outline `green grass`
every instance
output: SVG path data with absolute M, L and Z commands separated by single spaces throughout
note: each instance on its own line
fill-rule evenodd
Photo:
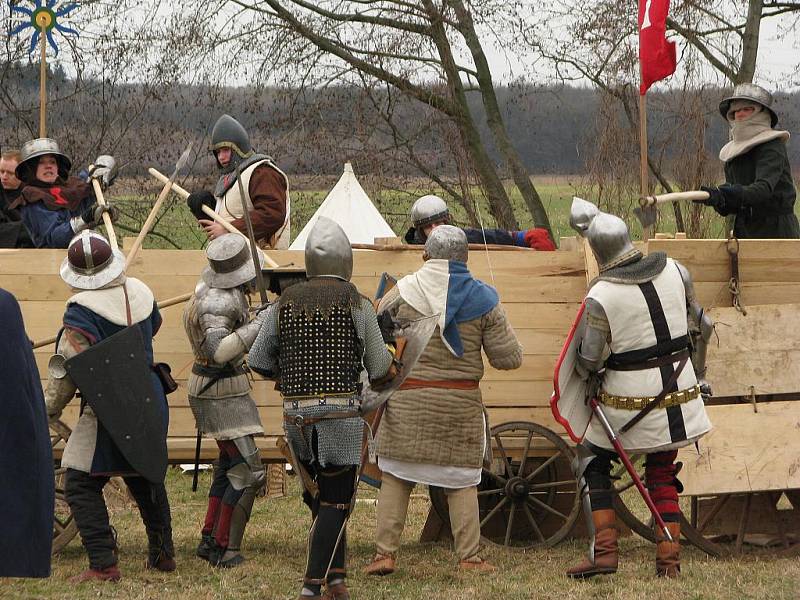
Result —
M 577 195 L 591 201 L 597 201 L 597 188 L 588 184 L 581 175 L 533 178 L 546 210 L 556 239 L 574 236 L 575 232 L 569 227 L 569 211 L 573 196 Z M 206 238 L 183 202 L 173 196 L 161 210 L 153 231 L 170 239 L 174 244 L 157 235 L 147 236 L 145 248 L 175 248 L 194 249 L 203 247 Z M 136 236 L 155 199 L 155 193 L 145 186 L 146 180 L 111 189 L 121 195 L 117 196 L 112 192 L 108 195 L 123 212 L 118 227 L 119 237 Z M 389 189 L 368 189 L 371 198 L 389 224 L 400 237 L 410 228 L 409 209 L 418 196 L 428 193 L 443 193 L 436 189 L 410 186 L 403 190 Z M 328 190 L 302 189 L 291 191 L 292 213 L 292 235 L 296 236 L 326 197 Z M 635 197 L 614 199 L 612 206 L 605 200 L 600 207 L 623 218 L 628 222 L 633 239 L 642 239 L 642 230 L 632 211 L 637 204 Z M 702 233 L 701 237 L 725 238 L 726 220 L 707 207 L 697 214 L 696 230 Z M 516 187 L 508 185 L 508 193 L 521 229 L 527 229 L 535 225 Z M 661 208 L 657 231 L 675 234 L 676 229 L 675 219 L 672 207 Z M 478 204 L 478 213 L 486 228 L 496 227 L 487 203 L 482 199 Z M 462 206 L 452 201 L 449 206 L 456 224 L 470 226 Z M 689 203 L 682 203 L 683 218 L 688 223 L 693 207 Z M 795 210 L 800 216 L 800 203 Z
M 620 570 L 615 576 L 580 582 L 568 581 L 562 573 L 585 552 L 585 540 L 566 541 L 551 549 L 513 553 L 492 546 L 482 553 L 500 568 L 494 575 L 460 574 L 455 568 L 455 557 L 446 543 L 420 545 L 417 541 L 429 506 L 423 488 L 418 488 L 413 496 L 399 560 L 400 570 L 388 578 L 369 578 L 360 572 L 374 552 L 375 508 L 371 501 L 358 502 L 349 530 L 350 584 L 353 599 L 415 600 L 493 598 L 515 600 L 540 599 L 576 600 L 599 599 L 638 600 L 731 600 L 800 599 L 796 586 L 800 578 L 800 559 L 748 555 L 735 559 L 713 559 L 690 547 L 682 548 L 682 579 L 662 582 L 653 576 L 654 545 L 635 537 L 622 538 Z M 240 568 L 228 571 L 214 569 L 193 555 L 205 509 L 204 493 L 210 482 L 209 473 L 203 473 L 198 494 L 190 493 L 191 477 L 171 468 L 167 482 L 172 508 L 179 571 L 171 575 L 144 570 L 146 539 L 134 505 L 123 505 L 112 512 L 112 522 L 119 532 L 121 580 L 119 584 L 90 583 L 72 587 L 66 580 L 87 567 L 85 555 L 77 537 L 53 560 L 53 575 L 47 580 L 0 580 L 0 597 L 9 599 L 68 598 L 72 600 L 104 598 L 191 600 L 222 599 L 296 599 L 305 565 L 306 533 L 311 519 L 300 499 L 295 478 L 289 478 L 289 496 L 277 499 L 258 498 L 243 548 L 249 560 Z M 375 497 L 373 490 L 367 488 L 361 498 Z

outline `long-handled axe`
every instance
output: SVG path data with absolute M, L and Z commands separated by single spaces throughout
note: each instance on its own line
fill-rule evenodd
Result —
M 132 264 L 142 245 L 145 237 L 150 230 L 161 207 L 164 201 L 171 191 L 171 185 L 175 180 L 188 161 L 191 154 L 192 143 L 190 142 L 176 163 L 175 168 L 167 184 L 165 184 L 147 218 L 128 255 L 126 261 L 126 268 Z
M 229 233 L 233 233 L 247 237 L 244 233 L 240 231 L 228 221 L 221 217 L 218 213 L 208 206 L 202 205 L 201 209 L 205 215 L 225 228 Z M 191 193 L 175 182 L 171 182 L 172 190 L 179 196 L 185 200 Z M 169 182 L 169 178 L 154 168 L 149 168 L 148 171 L 151 176 L 165 184 Z M 275 261 L 265 254 L 265 261 L 271 269 L 280 267 Z
M 658 205 L 666 203 L 672 203 L 680 201 L 689 201 L 700 202 L 709 199 L 709 192 L 701 191 L 686 191 L 657 195 L 643 196 L 639 198 L 639 207 L 636 207 L 633 211 L 643 228 L 651 227 L 655 224 L 658 214 Z

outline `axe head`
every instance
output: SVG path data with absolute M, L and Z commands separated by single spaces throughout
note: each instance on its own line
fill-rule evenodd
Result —
M 648 206 L 641 206 L 634 208 L 633 213 L 638 219 L 643 229 L 653 227 L 656 223 L 658 215 L 657 209 L 655 205 L 650 205 Z

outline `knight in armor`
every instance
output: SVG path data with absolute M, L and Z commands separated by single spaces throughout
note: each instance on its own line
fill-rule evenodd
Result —
M 187 199 L 187 204 L 211 240 L 228 233 L 226 229 L 206 216 L 202 211 L 203 204 L 213 209 L 222 217 L 243 233 L 247 234 L 243 210 L 247 209 L 250 215 L 256 241 L 262 249 L 288 249 L 290 234 L 290 202 L 288 194 L 288 177 L 277 166 L 271 157 L 254 151 L 248 133 L 238 121 L 229 115 L 223 114 L 217 121 L 212 130 L 211 149 L 220 175 L 213 193 L 206 190 L 193 192 Z
M 424 264 L 418 271 L 403 278 L 383 298 L 378 308 L 380 318 L 387 314 L 396 322 L 438 315 L 437 327 L 419 358 L 397 390 L 387 402 L 378 438 L 378 465 L 383 473 L 378 499 L 376 540 L 377 554 L 365 571 L 370 575 L 386 575 L 394 571 L 411 492 L 416 484 L 443 487 L 447 496 L 455 550 L 461 570 L 492 571 L 496 568 L 479 555 L 480 526 L 477 489 L 485 458 L 491 454 L 487 426 L 488 422 L 479 386 L 484 370 L 482 349 L 494 368 L 508 370 L 519 368 L 522 363 L 522 349 L 508 321 L 495 289 L 472 277 L 468 269 L 468 242 L 463 230 L 449 225 L 442 225 L 433 230 L 425 243 Z
M 701 187 L 710 194 L 704 202 L 722 216 L 733 216 L 733 235 L 738 238 L 800 238 L 800 227 L 794 211 L 796 192 L 786 146 L 790 136 L 789 131 L 777 130 L 778 116 L 773 107 L 773 95 L 760 86 L 750 83 L 736 85 L 732 95 L 722 100 L 719 106 L 720 113 L 729 125 L 730 141 L 720 150 L 719 157 L 724 164 L 725 183 L 715 187 Z
M 244 356 L 256 338 L 260 324 L 260 317 L 251 320 L 248 296 L 256 276 L 252 255 L 246 237 L 229 233 L 213 240 L 207 247 L 208 266 L 203 270 L 201 279 L 183 314 L 183 322 L 194 353 L 194 363 L 188 383 L 188 396 L 199 434 L 214 438 L 219 449 L 219 459 L 215 462 L 207 510 L 196 555 L 217 567 L 228 568 L 240 565 L 245 559 L 240 551 L 245 529 L 257 494 L 266 482 L 266 475 L 254 437 L 264 433 L 256 405 L 250 394 L 250 386 Z M 262 267 L 264 258 L 259 251 Z
M 535 228 L 519 231 L 510 231 L 503 229 L 481 229 L 464 227 L 463 230 L 469 243 L 480 244 L 492 244 L 524 247 L 542 251 L 555 251 L 556 247 L 546 230 L 542 228 Z M 406 243 L 420 245 L 425 244 L 429 235 L 438 225 L 451 224 L 451 216 L 446 203 L 441 197 L 434 195 L 426 195 L 419 198 L 412 206 L 410 216 L 412 225 L 404 236 Z
M 64 449 L 61 466 L 66 467 L 65 484 L 66 497 L 89 558 L 89 569 L 73 578 L 72 582 L 120 579 L 116 534 L 110 525 L 102 489 L 112 476 L 121 476 L 138 506 L 148 539 L 147 567 L 163 571 L 175 571 L 170 508 L 164 483 L 167 464 L 166 445 L 168 406 L 161 381 L 153 369 L 153 337 L 163 322 L 152 293 L 143 282 L 125 275 L 125 256 L 97 232 L 82 231 L 70 244 L 60 269 L 61 277 L 76 293 L 68 301 L 56 344 L 58 350 L 48 366 L 49 378 L 45 392 L 47 413 L 51 422 L 57 420 L 78 389 L 81 393 L 80 417 Z M 133 387 L 127 383 L 114 385 L 133 372 L 145 374 Z M 131 335 L 139 346 L 125 345 Z
M 626 224 L 618 217 L 599 211 L 596 206 L 577 197 L 572 204 L 571 225 L 588 240 L 599 267 L 599 276 L 592 281 L 585 302 L 587 328 L 578 349 L 576 368 L 581 377 L 592 381 L 603 410 L 622 445 L 629 453 L 646 454 L 644 482 L 674 541 L 670 541 L 657 528 L 656 574 L 665 578 L 680 575 L 679 546 L 681 513 L 677 497 L 682 488 L 677 476 L 681 465 L 675 462 L 679 448 L 692 444 L 711 429 L 702 397 L 711 393 L 704 376 L 707 344 L 714 325 L 697 300 L 689 272 L 684 266 L 658 251 L 645 256 L 632 245 Z M 618 563 L 616 515 L 612 503 L 611 463 L 618 460 L 612 445 L 598 420 L 593 418 L 578 449 L 575 469 L 592 538 L 588 558 L 566 572 L 569 577 L 579 579 L 616 572 Z
M 276 380 L 283 399 L 285 431 L 291 451 L 305 484 L 304 501 L 311 510 L 313 521 L 309 534 L 308 556 L 300 600 L 348 600 L 349 596 L 346 585 L 346 521 L 350 512 L 361 457 L 363 425 L 360 413 L 360 376 L 364 368 L 374 385 L 387 378 L 394 359 L 384 342 L 372 303 L 360 294 L 350 281 L 353 265 L 352 250 L 346 234 L 334 221 L 321 216 L 308 237 L 305 248 L 305 263 L 308 280 L 285 289 L 277 302 L 266 310 L 263 324 L 247 360 L 251 368 L 266 377 Z M 328 587 L 321 597 L 323 584 Z
M 72 163 L 69 157 L 61 151 L 56 141 L 49 138 L 38 138 L 25 143 L 21 150 L 21 160 L 16 168 L 16 177 L 23 182 L 21 194 L 9 205 L 10 209 L 19 211 L 23 222 L 29 233 L 33 244 L 37 248 L 66 248 L 76 234 L 86 229 L 93 229 L 102 223 L 102 214 L 108 212 L 114 222 L 119 212 L 111 205 L 101 206 L 97 204 L 91 183 L 70 175 Z M 90 176 L 98 179 L 104 187 L 110 186 L 116 176 L 116 161 L 112 156 L 102 155 L 97 158 L 91 170 Z

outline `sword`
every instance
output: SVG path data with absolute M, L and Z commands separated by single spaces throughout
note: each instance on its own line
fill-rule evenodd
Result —
M 648 491 L 641 480 L 633 466 L 626 452 L 613 429 L 596 397 L 592 395 L 589 401 L 590 406 L 600 422 L 607 436 L 611 442 L 617 454 L 620 458 L 657 524 L 663 532 L 668 541 L 674 541 L 665 523 L 659 513 Z
M 262 306 L 266 305 L 268 302 L 267 294 L 258 254 L 251 217 L 247 205 L 243 184 L 241 178 L 242 171 L 241 164 L 236 169 L 238 189 L 243 208 L 243 216 L 245 221 L 247 232 L 247 236 L 250 242 L 251 252 L 255 270 L 257 287 L 259 292 Z

